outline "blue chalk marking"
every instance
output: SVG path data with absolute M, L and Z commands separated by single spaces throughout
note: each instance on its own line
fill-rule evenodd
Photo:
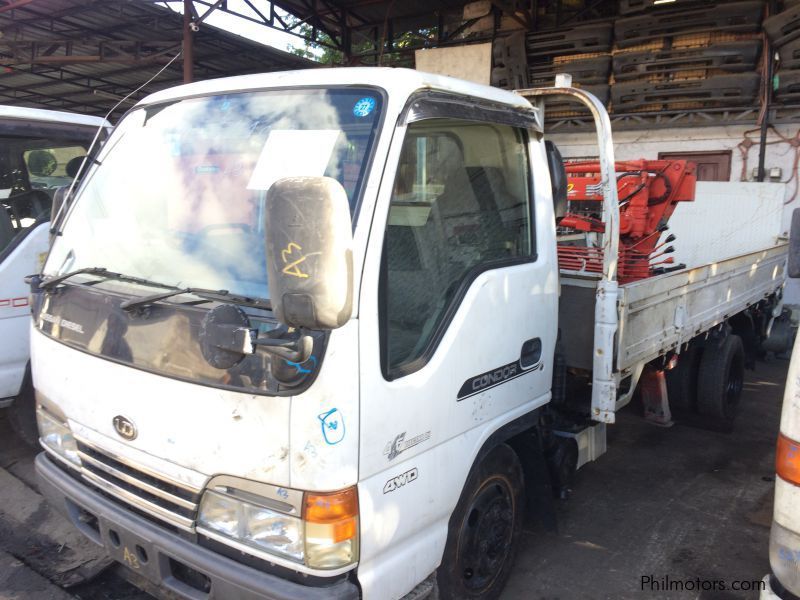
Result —
M 376 105 L 376 100 L 371 97 L 363 97 L 356 102 L 353 108 L 353 112 L 354 116 L 359 117 L 366 117 L 375 109 Z
M 336 407 L 327 412 L 319 414 L 318 417 L 321 423 L 321 428 L 324 440 L 327 444 L 332 445 L 337 444 L 343 440 L 345 435 L 345 425 L 343 415 Z
M 793 550 L 786 548 L 781 547 L 779 550 L 779 559 L 788 562 L 800 562 L 800 550 Z
M 312 355 L 308 360 L 303 363 L 294 362 L 284 359 L 287 365 L 294 367 L 296 370 L 296 374 L 308 374 L 312 372 L 316 367 L 317 361 L 316 357 Z M 302 367 L 302 364 L 310 363 L 309 362 L 313 363 L 307 368 Z

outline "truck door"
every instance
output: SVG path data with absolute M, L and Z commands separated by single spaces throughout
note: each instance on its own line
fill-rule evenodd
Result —
M 440 558 L 449 517 L 477 452 L 491 433 L 549 400 L 557 307 L 557 278 L 553 255 L 553 221 L 547 174 L 536 182 L 531 166 L 544 163 L 539 140 L 530 123 L 517 115 L 438 100 L 415 101 L 407 117 L 408 126 L 397 130 L 390 159 L 397 171 L 385 174 L 375 216 L 361 292 L 361 430 L 360 473 L 362 502 L 375 502 L 375 519 L 393 519 L 393 542 L 417 534 L 406 558 L 419 569 L 437 566 L 423 563 Z M 370 550 L 397 549 L 385 536 L 373 538 L 365 520 L 362 561 L 369 560 Z M 415 551 L 418 541 L 433 549 Z

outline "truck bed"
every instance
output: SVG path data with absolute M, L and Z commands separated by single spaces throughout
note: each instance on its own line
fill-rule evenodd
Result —
M 615 348 L 615 373 L 623 378 L 635 368 L 677 347 L 773 293 L 783 285 L 788 244 L 781 243 L 772 247 L 682 271 L 641 280 L 620 286 L 618 302 L 619 324 Z M 562 272 L 559 317 L 562 329 L 562 338 L 568 366 L 587 370 L 592 368 L 595 293 L 598 279 L 575 273 Z

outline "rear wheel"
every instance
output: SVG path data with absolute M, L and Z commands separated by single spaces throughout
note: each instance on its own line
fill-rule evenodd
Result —
M 698 412 L 709 420 L 709 427 L 723 431 L 731 431 L 740 407 L 740 399 L 743 387 L 744 371 L 744 350 L 741 338 L 736 335 L 728 335 L 720 344 L 708 344 L 701 359 L 698 379 L 697 400 Z
M 522 524 L 525 493 L 523 469 L 517 456 L 509 446 L 503 444 L 491 451 L 471 472 L 458 503 L 450 519 L 447 541 L 442 561 L 436 576 L 441 600 L 479 599 L 483 600 L 494 599 L 499 596 L 509 577 L 518 545 Z

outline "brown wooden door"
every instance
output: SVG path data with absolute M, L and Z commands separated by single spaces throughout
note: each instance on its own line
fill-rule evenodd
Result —
M 685 160 L 694 162 L 697 166 L 697 181 L 729 181 L 731 172 L 731 161 L 732 151 L 726 151 L 692 152 L 660 152 L 657 158 L 667 160 Z

